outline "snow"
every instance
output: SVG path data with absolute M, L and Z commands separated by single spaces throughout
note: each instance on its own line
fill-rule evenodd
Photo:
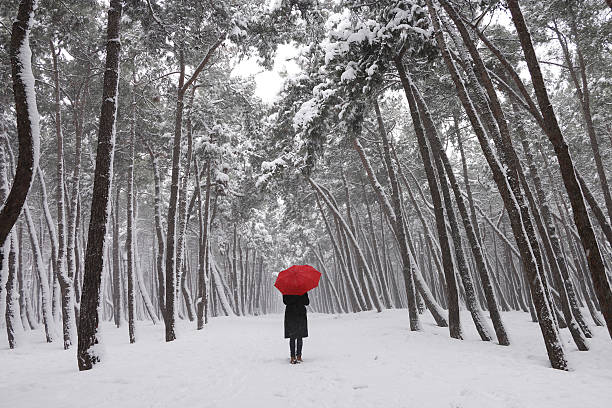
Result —
M 342 73 L 341 78 L 340 78 L 342 82 L 349 82 L 355 79 L 357 75 L 356 74 L 357 69 L 358 71 L 357 63 L 353 61 L 352 61 L 347 64 L 345 71 Z
M 264 172 L 272 172 L 276 170 L 277 168 L 281 167 L 286 166 L 287 163 L 280 157 L 277 158 L 270 162 L 266 161 L 262 162 L 261 167 L 261 171 Z
M 293 120 L 293 126 L 296 130 L 307 127 L 309 123 L 319 115 L 319 106 L 316 98 L 312 98 L 302 103 L 299 109 L 296 113 Z
M 31 125 L 31 129 L 33 156 L 32 172 L 38 167 L 40 151 L 40 117 L 37 109 L 35 85 L 35 79 L 32 70 L 31 62 L 32 58 L 32 52 L 29 43 L 29 30 L 27 30 L 23 41 L 19 48 L 19 52 L 17 57 L 22 68 L 20 73 L 20 77 L 24 84 L 29 118 Z M 33 23 L 33 13 L 30 13 L 30 21 L 28 27 L 31 27 Z
M 213 318 L 203 331 L 196 331 L 193 324 L 183 321 L 177 322 L 181 336 L 173 343 L 164 343 L 163 325 L 154 326 L 149 322 L 138 322 L 140 334 L 137 344 L 129 345 L 127 325 L 117 330 L 110 322 L 103 323 L 107 351 L 105 363 L 88 372 L 78 373 L 74 350 L 63 352 L 61 342 L 45 345 L 42 331 L 26 332 L 19 349 L 9 351 L 4 335 L 0 342 L 0 407 L 28 406 L 81 407 L 86 400 L 89 407 L 129 406 L 134 407 L 196 406 L 201 407 L 409 407 L 564 407 L 568 406 L 605 407 L 612 397 L 612 343 L 604 328 L 595 326 L 591 352 L 578 352 L 573 345 L 565 344 L 573 371 L 565 372 L 550 369 L 538 325 L 531 322 L 527 313 L 513 312 L 503 314 L 514 343 L 508 347 L 480 341 L 467 312 L 463 313 L 466 341 L 449 339 L 448 329 L 435 326 L 429 315 L 423 316 L 424 331 L 416 333 L 409 330 L 407 310 L 393 310 L 380 313 L 368 312 L 349 315 L 309 314 L 309 337 L 304 342 L 304 363 L 296 366 L 288 365 L 288 346 L 283 338 L 283 317 L 279 314 L 256 317 L 235 317 Z M 564 329 L 561 334 L 567 343 L 570 334 Z
M 282 0 L 268 0 L 267 7 L 268 12 L 273 12 L 281 8 L 282 6 Z
M 217 183 L 227 184 L 229 181 L 229 175 L 226 174 L 221 172 L 217 172 L 215 178 Z

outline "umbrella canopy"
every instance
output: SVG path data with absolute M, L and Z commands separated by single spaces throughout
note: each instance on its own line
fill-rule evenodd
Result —
M 309 265 L 294 265 L 289 268 L 280 272 L 274 285 L 283 295 L 301 295 L 318 286 L 321 273 L 311 266 Z

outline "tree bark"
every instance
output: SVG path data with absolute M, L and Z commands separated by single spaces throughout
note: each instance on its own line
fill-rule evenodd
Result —
M 170 198 L 167 219 L 167 223 L 165 267 L 166 273 L 166 294 L 165 337 L 167 342 L 172 341 L 176 339 L 175 328 L 176 314 L 177 316 L 176 299 L 177 284 L 176 273 L 176 233 L 177 227 L 176 223 L 177 219 L 176 215 L 178 202 L 178 195 L 182 130 L 182 121 L 184 105 L 184 92 L 183 88 L 185 79 L 185 68 L 182 50 L 179 50 L 179 59 L 180 71 L 176 101 L 175 125 L 173 142 L 172 165 L 172 170 L 170 192 Z
M 550 310 L 534 254 L 521 220 L 521 213 L 500 162 L 493 153 L 484 129 L 467 92 L 465 86 L 449 53 L 442 33 L 439 20 L 431 0 L 427 0 L 428 9 L 434 26 L 436 39 L 441 50 L 446 65 L 454 83 L 460 99 L 479 141 L 503 200 L 510 219 L 514 236 L 520 251 L 524 267 L 530 286 L 539 322 L 551 364 L 553 368 L 566 370 L 567 366 L 561 341 Z M 475 95 L 478 99 L 478 107 L 483 110 L 483 117 L 489 124 L 488 129 L 494 129 L 497 125 L 490 110 L 486 106 L 486 97 L 474 82 L 475 78 L 474 72 L 467 72 L 474 87 Z
M 29 44 L 29 36 L 36 7 L 36 0 L 22 0 L 19 4 L 18 13 L 12 27 L 10 49 L 11 70 L 17 122 L 17 132 L 19 148 L 19 155 L 13 183 L 3 206 L 0 210 L 0 276 L 4 274 L 2 270 L 7 266 L 3 261 L 5 252 L 5 243 L 20 213 L 32 184 L 33 178 L 33 170 L 37 168 L 40 148 L 40 134 L 39 117 L 36 104 L 35 83 L 31 65 L 31 50 Z
M 541 112 L 544 119 L 546 134 L 553 146 L 557 157 L 563 179 L 573 211 L 574 221 L 578 230 L 582 246 L 587 258 L 589 267 L 594 284 L 595 291 L 611 337 L 612 337 L 612 291 L 606 273 L 602 257 L 587 211 L 580 185 L 577 179 L 573 162 L 568 146 L 562 134 L 552 105 L 549 99 L 548 94 L 527 26 L 517 0 L 508 0 L 508 4 L 527 64 Z
M 17 230 L 18 242 L 16 258 L 17 275 L 19 295 L 19 306 L 22 325 L 24 330 L 33 330 L 37 328 L 36 319 L 33 312 L 30 298 L 31 280 L 26 280 L 25 269 L 23 262 L 23 224 L 19 222 L 19 226 Z
M 416 301 L 416 291 L 414 288 L 414 274 L 413 272 L 415 260 L 410 258 L 409 252 L 406 239 L 405 220 L 404 214 L 401 202 L 402 199 L 397 174 L 392 163 L 388 138 L 378 103 L 375 99 L 373 102 L 376 115 L 379 132 L 383 147 L 383 155 L 391 188 L 391 199 L 393 211 L 389 213 L 391 223 L 394 228 L 398 243 L 402 260 L 402 273 L 404 277 L 405 285 L 411 329 L 413 331 L 417 331 L 422 329 L 418 313 Z M 358 143 L 356 139 L 354 143 Z
M 465 260 L 465 254 L 463 251 L 463 245 L 452 203 L 444 168 L 441 157 L 445 153 L 439 140 L 436 129 L 428 109 L 423 99 L 409 77 L 408 78 L 411 83 L 415 99 L 425 131 L 425 135 L 428 137 L 430 146 L 424 145 L 425 149 L 431 150 L 438 176 L 440 188 L 442 192 L 448 221 L 450 225 L 451 235 L 455 251 L 455 258 L 459 274 L 465 293 L 465 303 L 472 316 L 473 321 L 480 336 L 483 341 L 490 341 L 492 338 L 477 301 L 474 285 Z M 454 178 L 454 174 L 447 159 L 446 162 L 447 166 L 446 171 L 450 178 Z M 462 203 L 462 197 L 460 192 L 457 190 L 455 194 L 458 199 Z M 457 186 L 456 181 L 452 186 Z
M 80 296 L 79 277 L 82 272 L 82 255 L 79 250 L 80 247 L 77 235 L 79 228 L 79 221 L 81 216 L 80 193 L 81 163 L 81 150 L 83 134 L 83 119 L 84 101 L 78 101 L 77 97 L 78 105 L 73 107 L 74 111 L 75 139 L 75 149 L 74 168 L 71 182 L 72 188 L 69 205 L 72 210 L 68 213 L 67 228 L 66 257 L 66 264 L 68 272 L 68 276 L 73 278 L 74 284 L 74 291 L 75 311 L 80 309 Z M 85 80 L 84 88 L 86 88 L 89 82 L 89 75 Z M 91 68 L 88 64 L 88 73 Z
M 586 337 L 591 337 L 591 332 L 578 306 L 577 302 L 575 289 L 570 277 L 565 257 L 562 252 L 560 239 L 551 214 L 549 204 L 542 186 L 540 177 L 528 143 L 525 136 L 525 132 L 521 122 L 521 118 L 518 116 L 517 121 L 516 132 L 523 146 L 523 150 L 529 167 L 529 175 L 535 187 L 538 202 L 542 217 L 543 225 L 547 227 L 546 231 L 550 244 L 551 253 L 548 255 L 553 271 L 557 265 L 560 276 L 558 284 L 563 286 L 566 293 L 570 313 L 576 320 Z M 565 305 L 562 305 L 566 320 L 570 319 L 567 311 Z M 565 303 L 565 297 L 561 294 L 562 303 Z M 518 115 L 518 110 L 515 105 L 514 110 L 516 115 Z
M 159 306 L 163 316 L 165 316 L 165 286 L 164 263 L 165 246 L 161 216 L 161 208 L 162 204 L 161 191 L 161 179 L 157 161 L 157 157 L 154 153 L 150 145 L 145 140 L 145 144 L 149 153 L 153 170 L 155 188 L 154 209 L 155 228 L 157 245 L 157 265 L 158 291 L 158 296 Z
M 113 171 L 113 165 L 118 94 L 120 53 L 121 47 L 119 38 L 121 17 L 123 4 L 122 0 L 111 0 L 108 15 L 106 52 L 106 68 L 104 74 L 104 82 L 100 120 L 91 210 L 86 254 L 80 317 L 77 357 L 79 370 L 89 370 L 100 361 L 99 344 L 99 320 L 100 292 L 105 253 L 104 252 L 110 202 L 110 193 Z
M 341 216 L 336 206 L 331 203 L 330 199 L 326 195 L 320 186 L 315 182 L 312 179 L 308 178 L 308 180 L 315 190 L 320 194 L 324 201 L 328 206 L 334 216 L 346 234 L 347 240 L 353 245 L 358 259 L 364 267 L 366 271 L 366 274 L 370 274 L 369 267 L 366 260 L 364 255 L 355 236 L 351 232 L 349 227 L 345 220 Z M 382 311 L 379 301 L 374 304 L 378 312 Z
M 197 314 L 197 330 L 203 329 L 206 322 L 206 317 L 208 298 L 207 287 L 208 289 L 208 255 L 207 251 L 208 245 L 209 220 L 210 206 L 211 180 L 211 166 L 210 157 L 206 162 L 206 191 L 204 201 L 202 204 L 197 159 L 194 158 L 195 162 L 195 171 L 197 180 L 198 196 L 199 234 L 198 257 L 198 291 Z M 202 213 L 202 205 L 204 205 L 203 215 Z
M 502 320 L 495 297 L 488 272 L 485 265 L 481 247 L 467 212 L 463 197 L 449 160 L 437 134 L 432 120 L 424 101 L 416 89 L 414 95 L 424 121 L 425 128 L 438 168 L 438 173 L 442 186 L 446 174 L 454 193 L 455 198 L 463 223 L 484 290 L 488 308 L 498 340 L 500 345 L 509 345 L 509 339 Z M 470 295 L 472 283 L 467 268 L 462 275 L 463 284 L 466 290 L 466 298 L 472 296 L 472 299 L 466 299 L 467 304 L 482 339 L 486 340 L 489 336 L 486 332 L 486 325 L 479 312 L 474 293 Z M 452 232 L 455 237 L 454 241 L 456 250 L 461 247 L 460 252 L 457 257 L 458 263 L 463 256 L 461 238 L 456 223 L 451 221 Z M 447 211 L 448 215 L 452 214 L 452 209 L 449 204 Z M 450 194 L 448 200 L 450 204 Z
M 46 276 L 45 265 L 43 259 L 36 232 L 36 228 L 32 219 L 27 203 L 24 207 L 24 213 L 26 220 L 29 233 L 31 246 L 33 255 L 34 270 L 36 271 L 38 277 L 41 296 L 41 305 L 44 325 L 45 329 L 46 341 L 49 343 L 53 341 L 55 336 L 55 331 L 51 303 L 51 299 L 48 281 L 48 276 Z
M 120 224 L 119 217 L 120 187 L 116 177 L 115 180 L 115 196 L 114 205 L 112 204 L 112 218 L 113 227 L 112 238 L 113 242 L 112 253 L 112 283 L 111 283 L 113 291 L 113 313 L 114 323 L 117 328 L 121 327 L 123 315 L 122 310 L 122 301 L 124 297 L 121 288 L 121 277 L 120 254 L 120 245 L 119 230 Z
M 64 338 L 64 349 L 68 349 L 72 346 L 75 320 L 74 309 L 73 277 L 68 275 L 65 262 L 66 254 L 66 212 L 64 188 L 65 182 L 63 138 L 61 113 L 59 71 L 56 50 L 52 39 L 49 41 L 53 64 L 53 78 L 55 87 L 54 91 L 55 101 L 54 107 L 55 111 L 55 121 L 57 160 L 57 178 L 58 186 L 56 190 L 57 220 L 57 245 L 56 272 L 58 276 L 61 290 L 63 334 Z
M 7 262 L 8 278 L 6 284 L 6 302 L 5 315 L 7 335 L 9 348 L 13 349 L 17 347 L 19 342 L 17 329 L 18 321 L 18 299 L 17 284 L 16 253 L 17 241 L 16 234 L 13 230 L 10 235 L 10 240 L 6 245 L 8 252 Z
M 134 171 L 135 149 L 136 104 L 134 84 L 135 84 L 135 71 L 136 67 L 134 61 L 133 65 L 132 86 L 132 96 L 130 126 L 129 156 L 127 182 L 126 199 L 127 232 L 126 237 L 127 267 L 128 305 L 128 325 L 129 339 L 130 343 L 135 343 L 136 339 L 135 330 L 135 295 L 134 278 L 135 274 L 134 239 Z
M 570 7 L 570 30 L 575 39 L 575 43 L 578 67 L 574 67 L 568 44 L 565 38 L 558 28 L 556 21 L 553 21 L 555 31 L 567 66 L 576 91 L 576 95 L 580 105 L 582 114 L 592 151 L 597 173 L 601 186 L 605 204 L 608 212 L 608 219 L 612 222 L 612 198 L 599 147 L 590 107 L 590 93 L 587 80 L 585 63 L 583 55 L 580 49 L 580 45 L 575 18 Z
M 449 319 L 449 326 L 450 336 L 459 339 L 463 339 L 459 311 L 459 301 L 453 261 L 452 260 L 444 216 L 444 212 L 439 190 L 427 148 L 421 120 L 410 83 L 401 58 L 397 58 L 394 62 L 399 74 L 407 101 L 408 101 L 414 129 L 417 136 L 421 158 L 426 174 L 434 208 L 435 217 L 445 276 L 448 301 Z

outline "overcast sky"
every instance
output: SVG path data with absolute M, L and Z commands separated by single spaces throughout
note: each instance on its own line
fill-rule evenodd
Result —
M 256 84 L 256 89 L 255 94 L 259 97 L 266 103 L 273 103 L 282 89 L 285 80 L 285 76 L 291 77 L 299 73 L 300 69 L 293 59 L 297 56 L 298 50 L 292 45 L 288 44 L 284 44 L 279 46 L 277 53 L 275 57 L 273 69 L 270 71 L 266 70 L 257 63 L 257 59 L 253 57 L 242 61 L 232 70 L 232 75 L 244 77 L 249 77 L 253 76 Z

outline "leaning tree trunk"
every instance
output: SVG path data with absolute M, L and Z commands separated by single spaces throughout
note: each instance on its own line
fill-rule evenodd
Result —
M 335 236 L 334 236 L 320 201 L 319 195 L 315 193 L 315 197 L 317 204 L 318 208 L 325 225 L 338 263 L 341 264 L 341 270 L 348 274 L 347 269 L 345 266 L 345 261 Z M 347 304 L 347 313 L 349 310 L 348 304 L 352 304 L 355 311 L 355 305 L 359 305 L 357 297 L 357 294 L 355 286 L 351 284 L 349 284 L 344 299 Z
M 425 144 L 425 137 L 420 118 L 411 86 L 401 58 L 397 57 L 395 61 L 395 65 L 399 73 L 406 98 L 408 101 L 414 129 L 417 136 L 422 162 L 426 173 L 434 208 L 437 231 L 442 254 L 443 267 L 446 280 L 446 284 L 448 300 L 449 318 L 449 326 L 450 336 L 458 339 L 462 339 L 462 332 L 460 323 L 458 294 L 453 261 L 452 260 L 444 216 L 444 211 L 440 194 L 428 151 Z
M 85 258 L 85 266 L 79 328 L 77 361 L 80 370 L 88 370 L 101 360 L 98 348 L 99 338 L 99 314 L 101 281 L 104 264 L 105 244 L 110 203 L 110 192 L 112 180 L 118 93 L 120 52 L 121 47 L 119 39 L 120 25 L 123 4 L 122 0 L 111 0 L 108 16 L 106 55 L 106 68 L 104 74 L 104 81 L 98 138 L 96 162 L 87 248 Z
M 45 268 L 45 265 L 36 232 L 36 228 L 33 221 L 29 210 L 27 204 L 24 207 L 24 213 L 26 220 L 29 233 L 33 257 L 34 268 L 38 277 L 40 289 L 43 321 L 45 329 L 46 341 L 49 343 L 53 341 L 55 336 L 55 330 L 52 311 L 51 294 L 49 289 L 48 278 Z
M 527 26 L 517 0 L 508 0 L 508 4 L 530 74 L 538 103 L 544 121 L 546 134 L 553 146 L 557 157 L 563 179 L 573 211 L 574 219 L 587 260 L 593 281 L 596 295 L 601 307 L 602 313 L 607 324 L 609 334 L 612 338 L 612 291 L 607 277 L 603 260 L 586 207 L 580 185 L 577 179 L 573 162 L 569 149 L 559 126 L 552 104 L 549 99 L 548 94 Z
M 459 230 L 451 199 L 447 181 L 441 157 L 445 153 L 441 146 L 437 132 L 429 111 L 423 99 L 409 76 L 408 79 L 411 83 L 413 92 L 426 134 L 429 140 L 430 146 L 428 147 L 425 140 L 423 141 L 425 149 L 430 149 L 432 153 L 437 171 L 440 188 L 442 192 L 448 221 L 450 225 L 451 235 L 455 251 L 455 258 L 460 277 L 465 293 L 465 303 L 472 316 L 476 328 L 480 336 L 483 341 L 490 341 L 492 338 L 481 310 L 477 301 L 474 285 L 466 263 L 462 240 Z M 448 174 L 453 174 L 451 169 L 447 171 Z
M 337 208 L 330 200 L 319 185 L 311 179 L 309 177 L 308 180 L 312 186 L 319 194 L 330 210 L 346 234 L 347 240 L 352 244 L 359 262 L 363 265 L 366 274 L 370 274 L 370 270 L 362 250 L 354 234 L 350 230 L 348 225 L 339 212 Z M 374 299 L 374 306 L 378 312 L 382 311 L 379 299 Z
M 489 275 L 485 265 L 481 247 L 471 223 L 463 197 L 448 158 L 438 136 L 426 105 L 420 94 L 415 90 L 415 95 L 418 106 L 422 113 L 426 130 L 431 146 L 435 160 L 438 166 L 438 173 L 442 183 L 446 174 L 452 188 L 474 258 L 483 286 L 488 308 L 498 340 L 500 345 L 509 345 L 509 339 L 502 321 L 491 283 Z M 457 235 L 455 247 L 462 247 L 461 239 L 455 224 L 453 235 Z M 470 279 L 464 279 L 463 283 L 466 290 L 466 296 L 468 296 L 468 288 L 472 283 Z M 477 325 L 479 317 L 477 312 L 474 320 Z M 452 208 L 447 208 L 450 214 Z M 484 322 L 479 323 L 486 327 Z M 474 303 L 472 307 L 478 307 Z M 483 336 L 479 328 L 479 333 Z M 475 302 L 475 298 L 471 301 Z M 475 313 L 470 309 L 471 313 Z
M 579 308 L 575 288 L 570 276 L 566 260 L 562 250 L 562 245 L 550 211 L 550 207 L 541 183 L 541 180 L 526 137 L 521 118 L 518 114 L 518 109 L 514 104 L 514 111 L 517 116 L 517 134 L 523 146 L 523 150 L 529 167 L 529 175 L 535 187 L 539 208 L 541 208 L 542 220 L 549 238 L 551 252 L 549 256 L 553 270 L 557 266 L 562 279 L 559 283 L 566 292 L 571 313 L 584 333 L 587 338 L 592 336 L 590 329 L 583 316 L 582 312 Z M 567 321 L 568 319 L 568 314 L 563 305 Z M 564 296 L 561 299 L 564 304 Z
M 35 81 L 32 71 L 31 62 L 32 53 L 29 44 L 29 35 L 33 21 L 34 11 L 36 7 L 36 0 L 22 0 L 19 5 L 17 17 L 13 24 L 11 36 L 10 53 L 11 68 L 17 125 L 17 132 L 19 148 L 18 162 L 12 187 L 0 211 L 0 277 L 4 274 L 4 245 L 20 213 L 32 184 L 33 176 L 33 170 L 37 168 L 40 148 L 40 134 L 39 117 L 36 104 Z
M 608 217 L 612 222 L 612 198 L 600 151 L 590 106 L 590 92 L 587 79 L 585 63 L 583 55 L 580 48 L 578 33 L 576 26 L 575 17 L 570 10 L 571 19 L 570 25 L 571 32 L 575 39 L 576 53 L 580 80 L 574 66 L 567 41 L 563 35 L 557 27 L 557 23 L 553 22 L 558 41 L 560 46 L 573 83 L 576 91 L 576 96 L 580 104 L 583 118 L 589 139 L 590 144 L 597 173 L 601 186 L 605 204 L 608 212 Z
M 530 284 L 532 296 L 550 361 L 553 368 L 567 369 L 567 363 L 557 327 L 555 326 L 535 257 L 521 219 L 521 212 L 502 166 L 492 150 L 482 124 L 463 82 L 451 57 L 441 31 L 440 22 L 431 0 L 427 0 L 428 8 L 436 34 L 436 39 L 449 72 L 454 83 L 459 97 L 479 141 L 503 200 L 506 209 L 509 215 L 514 236 L 521 253 L 521 259 Z M 476 82 L 475 75 L 470 67 L 466 67 L 470 81 L 474 87 L 474 95 L 477 99 L 478 107 L 483 110 L 482 119 L 486 119 L 489 129 L 495 129 L 497 124 L 486 102 L 486 97 Z
M 415 254 L 408 252 L 410 266 L 414 281 L 415 291 L 421 295 L 437 324 L 441 327 L 447 327 L 448 325 L 444 311 L 435 300 L 421 273 L 415 260 Z M 380 205 L 382 209 L 381 216 L 385 215 L 391 224 L 394 211 L 386 196 L 381 184 L 377 180 L 368 158 L 365 153 L 358 140 L 355 139 L 353 143 L 362 161 L 365 170 L 371 185 L 375 192 Z M 409 231 L 405 229 L 405 242 L 409 242 Z M 395 156 L 399 175 L 402 176 L 399 162 Z M 382 242 L 385 242 L 383 234 Z M 386 258 L 384 263 L 387 264 Z
M 416 291 L 414 288 L 414 277 L 412 264 L 416 261 L 410 258 L 406 237 L 405 218 L 401 202 L 402 201 L 397 175 L 392 162 L 387 134 L 377 101 L 375 99 L 374 104 L 379 132 L 383 147 L 383 155 L 391 187 L 391 200 L 393 208 L 394 217 L 390 220 L 395 230 L 402 260 L 402 272 L 404 276 L 411 330 L 421 330 L 421 326 L 416 303 Z

